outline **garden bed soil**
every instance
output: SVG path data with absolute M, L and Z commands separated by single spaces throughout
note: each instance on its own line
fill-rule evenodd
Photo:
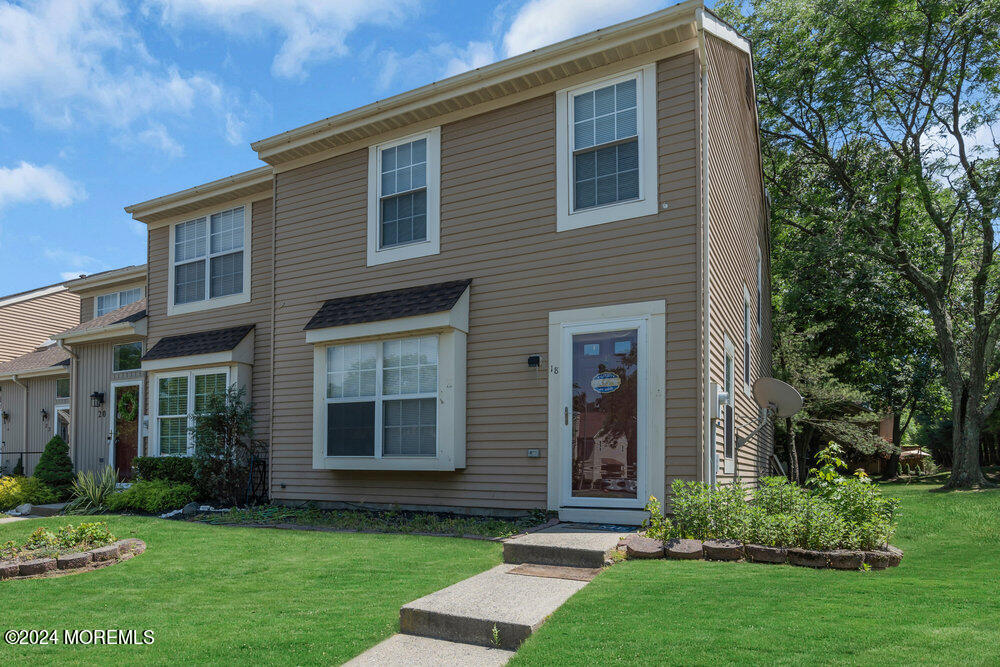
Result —
M 61 554 L 34 559 L 32 551 L 17 560 L 0 562 L 0 580 L 43 578 L 61 576 L 100 569 L 128 560 L 143 553 L 147 547 L 144 541 L 133 538 L 119 540 L 110 545 L 81 552 L 72 552 L 68 550 Z

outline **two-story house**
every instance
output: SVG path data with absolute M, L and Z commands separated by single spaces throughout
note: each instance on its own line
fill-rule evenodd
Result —
M 126 208 L 149 228 L 148 349 L 141 363 L 149 378 L 149 450 L 156 455 L 186 455 L 193 448 L 187 428 L 205 393 L 234 382 L 247 388 L 262 437 L 269 441 L 270 497 L 284 503 L 359 504 L 505 514 L 546 507 L 568 520 L 638 522 L 649 495 L 663 497 L 672 478 L 753 482 L 767 471 L 771 435 L 740 441 L 759 412 L 749 392 L 755 379 L 770 374 L 768 215 L 762 181 L 750 43 L 694 0 L 662 11 L 535 50 L 253 143 L 266 166 Z

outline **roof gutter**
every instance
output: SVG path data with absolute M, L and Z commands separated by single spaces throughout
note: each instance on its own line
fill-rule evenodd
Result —
M 705 11 L 700 7 L 695 13 L 700 61 L 700 112 L 702 185 L 701 192 L 702 262 L 701 291 L 703 315 L 702 320 L 702 350 L 703 364 L 702 375 L 703 409 L 702 458 L 702 482 L 715 484 L 717 476 L 715 433 L 716 425 L 712 415 L 711 348 L 712 315 L 711 288 L 710 180 L 709 149 L 709 65 L 706 42 Z

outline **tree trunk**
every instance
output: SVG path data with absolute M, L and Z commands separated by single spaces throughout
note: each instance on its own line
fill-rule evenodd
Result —
M 883 477 L 886 481 L 898 477 L 901 450 L 900 450 L 902 435 L 900 421 L 902 416 L 897 412 L 893 414 L 892 437 L 892 442 L 896 449 L 889 458 Z
M 799 483 L 798 464 L 798 457 L 796 451 L 794 425 L 792 418 L 788 417 L 786 420 L 786 444 L 789 460 L 789 472 L 791 480 L 796 483 Z
M 994 486 L 986 480 L 982 471 L 979 454 L 982 431 L 983 418 L 974 407 L 970 411 L 968 390 L 964 388 L 953 396 L 953 459 L 951 475 L 944 488 L 951 489 L 970 489 Z

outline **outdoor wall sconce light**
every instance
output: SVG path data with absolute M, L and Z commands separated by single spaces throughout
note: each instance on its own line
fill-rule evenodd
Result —
M 530 355 L 528 358 L 528 366 L 531 368 L 538 368 L 540 365 L 540 355 Z
M 8 412 L 4 411 L 3 413 L 2 411 L 2 420 L 7 423 L 10 419 L 10 415 Z
M 93 407 L 100 407 L 104 402 L 104 393 L 96 391 L 90 395 L 91 405 Z
M 41 417 L 43 421 L 47 420 L 49 416 L 48 412 L 43 408 L 41 411 Z

